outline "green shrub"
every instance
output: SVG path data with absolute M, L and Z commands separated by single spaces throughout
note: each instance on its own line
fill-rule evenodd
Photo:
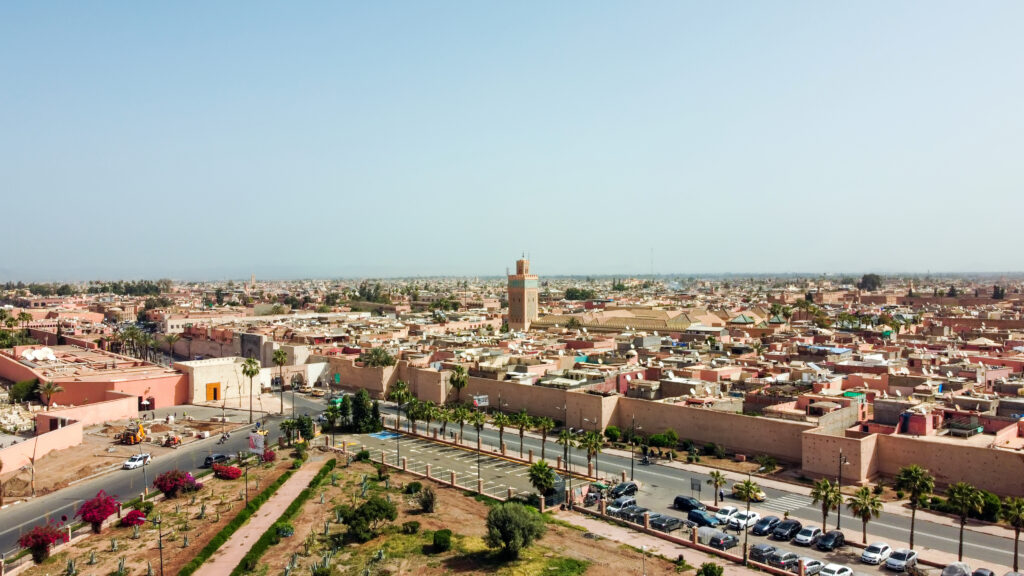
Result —
M 771 456 L 763 454 L 756 457 L 755 460 L 761 467 L 764 473 L 769 474 L 778 468 L 777 460 Z
M 368 461 L 370 458 L 370 454 L 368 450 L 361 450 L 355 455 L 354 460 L 358 462 L 363 461 Z
M 431 486 L 427 485 L 422 488 L 417 494 L 416 500 L 423 512 L 428 513 L 433 513 L 436 506 L 436 494 L 434 490 Z
M 302 467 L 303 463 L 303 461 L 298 459 L 296 459 L 292 461 L 291 467 L 294 471 Z
M 533 541 L 542 537 L 546 529 L 544 518 L 537 510 L 516 502 L 504 502 L 493 507 L 489 510 L 486 522 L 487 527 L 486 544 L 492 548 L 501 547 L 505 556 L 513 559 L 518 558 L 521 550 L 529 546 Z
M 422 484 L 418 481 L 414 481 L 407 484 L 404 488 L 404 494 L 415 494 L 419 492 L 422 488 Z
M 384 464 L 380 464 L 376 466 L 378 478 L 381 482 L 390 477 L 390 471 L 388 467 Z
M 668 447 L 668 441 L 666 437 L 662 434 L 653 434 L 648 440 L 650 446 L 657 448 Z
M 873 487 L 872 491 L 874 495 L 882 495 L 884 491 L 884 485 L 881 481 Z
M 676 446 L 679 442 L 679 437 L 677 433 L 671 428 L 667 428 L 663 434 L 666 439 L 668 443 L 667 446 L 672 447 Z
M 12 403 L 22 402 L 36 398 L 37 380 L 33 379 L 29 380 L 19 381 L 12 385 L 9 390 L 9 396 Z
M 445 552 L 451 549 L 451 541 L 452 531 L 448 529 L 441 529 L 433 533 L 433 552 L 438 553 Z
M 897 499 L 902 500 L 905 496 L 905 494 L 903 490 L 896 490 L 895 494 Z
M 146 501 L 142 502 L 138 502 L 133 508 L 143 513 L 146 517 L 150 516 L 154 508 L 154 503 L 151 501 Z
M 989 522 L 997 522 L 999 519 L 999 515 L 1001 508 L 1001 502 L 998 496 L 991 492 L 984 490 L 980 490 L 983 500 L 983 506 L 980 513 L 974 512 L 970 516 L 974 518 Z
M 417 521 L 408 521 L 403 523 L 401 527 L 402 533 L 407 534 L 415 534 L 419 532 L 420 527 L 420 523 Z
M 700 568 L 696 572 L 696 576 L 722 576 L 725 570 L 720 566 L 711 562 L 706 562 L 701 564 Z
M 284 538 L 293 536 L 295 531 L 294 526 L 289 522 L 285 521 L 281 521 L 274 524 L 274 529 L 276 532 L 277 536 Z
M 617 426 L 611 425 L 606 428 L 604 432 L 605 437 L 611 442 L 618 442 L 621 437 L 621 432 Z

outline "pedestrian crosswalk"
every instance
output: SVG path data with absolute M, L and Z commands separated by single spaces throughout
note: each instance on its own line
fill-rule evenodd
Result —
M 812 500 L 804 496 L 793 494 L 772 498 L 768 498 L 765 502 L 758 505 L 759 507 L 778 512 L 792 512 L 796 510 L 810 506 L 812 504 Z

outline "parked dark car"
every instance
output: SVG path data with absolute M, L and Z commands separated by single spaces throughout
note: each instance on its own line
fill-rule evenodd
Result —
M 615 499 L 621 496 L 634 495 L 638 492 L 638 485 L 634 482 L 623 482 L 615 486 L 609 491 L 609 499 Z
M 773 554 L 768 557 L 767 563 L 773 567 L 786 570 L 790 570 L 796 566 L 799 560 L 799 556 L 794 552 L 782 550 L 776 550 Z
M 676 517 L 665 515 L 660 515 L 651 519 L 650 524 L 651 528 L 662 532 L 669 533 L 683 527 L 684 523 L 682 519 Z
M 793 539 L 796 535 L 803 527 L 799 521 L 791 519 L 786 519 L 779 523 L 773 531 L 771 537 L 777 540 L 785 540 L 787 541 Z
M 770 544 L 764 543 L 759 543 L 750 548 L 748 556 L 751 561 L 766 563 L 768 559 L 773 553 L 777 551 L 776 547 Z
M 675 509 L 688 512 L 692 510 L 706 510 L 707 506 L 691 496 L 684 496 L 680 495 L 675 497 L 673 505 Z
M 212 467 L 213 464 L 223 464 L 228 462 L 231 458 L 231 456 L 226 454 L 213 454 L 206 457 L 204 461 L 204 467 Z
M 972 576 L 995 576 L 995 573 L 991 569 L 983 568 L 979 568 L 972 571 Z
M 780 517 L 772 516 L 767 516 L 762 518 L 755 523 L 751 531 L 753 535 L 764 536 L 771 534 L 781 521 Z
M 687 518 L 699 527 L 716 527 L 722 524 L 721 520 L 714 515 L 704 510 L 691 510 L 689 513 Z
M 836 549 L 845 545 L 845 536 L 840 530 L 832 530 L 820 537 L 816 545 L 819 550 L 826 551 L 831 551 Z
M 629 522 L 639 524 L 643 523 L 643 514 L 651 511 L 647 508 L 637 506 L 633 506 L 623 510 L 619 516 Z
M 709 546 L 724 551 L 737 546 L 739 542 L 738 538 L 734 535 L 722 533 L 717 533 L 709 540 Z

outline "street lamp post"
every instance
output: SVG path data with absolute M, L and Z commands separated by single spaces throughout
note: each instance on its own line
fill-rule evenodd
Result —
M 646 545 L 642 546 L 641 545 L 642 559 L 642 576 L 646 576 L 646 551 L 648 547 Z
M 596 450 L 594 453 L 594 476 L 599 478 L 599 469 L 598 456 L 599 454 Z M 583 418 L 582 421 L 589 423 L 597 423 L 597 420 L 591 420 L 587 418 Z M 584 433 L 581 427 L 581 434 L 585 434 Z
M 149 462 L 147 460 L 143 460 L 141 468 L 143 473 L 144 479 L 144 494 L 148 494 L 148 476 L 146 470 L 146 466 Z M 142 446 L 142 442 L 140 439 L 139 446 L 139 454 L 142 455 L 143 453 Z
M 841 482 L 842 466 L 849 464 L 848 459 L 842 454 L 842 448 L 840 448 L 838 457 L 837 490 L 841 498 Z M 837 511 L 837 530 L 839 530 L 841 526 L 841 520 L 842 506 L 841 503 Z
M 162 535 L 162 519 L 163 518 L 159 517 L 150 521 L 158 527 L 158 547 L 160 559 L 160 576 L 163 576 L 164 572 L 163 554 Z
M 751 493 L 746 493 L 746 515 L 744 519 L 744 534 L 743 555 L 744 565 L 747 565 L 748 555 L 748 547 L 749 525 L 750 499 Z M 748 470 L 748 484 L 751 480 L 751 475 Z
M 630 480 L 633 481 L 634 479 L 635 445 L 635 436 L 636 430 L 641 429 L 642 431 L 642 427 L 636 427 L 635 413 L 631 416 L 632 422 L 631 427 L 630 444 L 631 452 L 630 475 Z

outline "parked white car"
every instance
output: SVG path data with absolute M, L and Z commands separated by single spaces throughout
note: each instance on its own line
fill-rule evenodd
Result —
M 917 552 L 909 549 L 899 549 L 892 552 L 885 564 L 886 568 L 895 571 L 904 571 L 909 568 L 913 567 L 917 565 L 918 556 Z
M 877 565 L 887 561 L 892 553 L 891 547 L 887 543 L 876 542 L 867 546 L 862 554 L 861 559 L 862 562 L 868 564 Z
M 715 517 L 719 519 L 724 524 L 728 525 L 731 518 L 739 512 L 738 508 L 731 506 L 726 506 L 721 508 L 716 512 Z
M 818 574 L 818 576 L 853 576 L 853 571 L 848 567 L 837 564 L 831 563 L 823 567 Z
M 131 456 L 123 465 L 123 469 L 135 469 L 148 464 L 153 460 L 149 453 L 143 453 Z
M 760 519 L 760 515 L 756 512 L 745 512 L 741 511 L 732 516 L 729 522 L 730 527 L 737 530 L 745 530 L 756 523 Z
M 814 576 L 820 573 L 824 566 L 823 562 L 817 559 L 808 557 L 803 557 L 799 559 L 798 565 L 793 568 L 792 572 L 799 574 L 799 564 L 804 565 L 804 572 L 806 576 Z
M 823 533 L 820 528 L 812 526 L 807 526 L 798 532 L 793 542 L 798 545 L 810 546 L 816 543 Z

